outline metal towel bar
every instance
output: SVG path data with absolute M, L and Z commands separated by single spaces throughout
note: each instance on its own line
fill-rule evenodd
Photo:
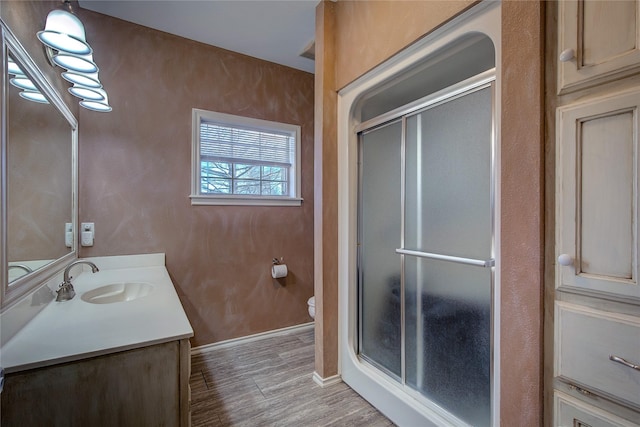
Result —
M 402 249 L 399 248 L 394 251 L 399 254 L 414 256 L 422 258 L 434 259 L 439 260 L 470 265 L 485 267 L 492 267 L 496 264 L 494 259 L 482 260 L 467 258 L 446 255 L 430 253 L 425 252 Z

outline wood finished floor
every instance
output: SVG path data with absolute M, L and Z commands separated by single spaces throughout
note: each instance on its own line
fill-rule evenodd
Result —
M 231 347 L 217 348 L 209 352 L 192 356 L 192 371 L 190 382 L 192 393 L 191 415 L 193 427 L 206 426 L 294 426 L 298 427 L 343 426 L 353 427 L 360 426 L 375 427 L 394 426 L 391 422 L 344 383 L 321 387 L 312 380 L 314 369 L 314 341 L 313 328 L 235 345 Z

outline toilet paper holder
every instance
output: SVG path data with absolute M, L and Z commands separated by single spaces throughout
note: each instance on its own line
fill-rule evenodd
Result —
M 287 265 L 283 263 L 283 257 L 279 258 L 273 258 L 272 262 L 273 264 L 271 268 L 271 275 L 273 279 L 284 279 L 288 274 L 288 270 Z

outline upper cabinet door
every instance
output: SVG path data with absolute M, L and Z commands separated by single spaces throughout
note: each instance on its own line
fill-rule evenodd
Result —
M 639 162 L 638 145 L 640 90 L 634 90 L 600 98 L 588 103 L 559 107 L 557 117 L 556 213 L 557 265 L 556 284 L 559 289 L 567 288 L 590 293 L 616 295 L 622 297 L 640 298 L 640 287 L 638 283 L 638 187 L 640 183 L 638 177 Z
M 602 83 L 632 74 L 640 71 L 640 0 L 607 1 L 576 0 L 558 1 L 559 12 L 558 23 L 558 92 L 564 93 Z

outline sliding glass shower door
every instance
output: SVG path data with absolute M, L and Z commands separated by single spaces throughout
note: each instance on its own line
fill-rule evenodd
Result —
M 491 82 L 481 82 L 444 93 L 414 109 L 359 133 L 358 294 L 359 298 L 358 351 L 360 358 L 393 378 L 417 396 L 442 408 L 462 421 L 476 426 L 489 425 L 491 421 L 491 329 L 494 242 L 493 229 L 493 87 Z
M 361 166 L 360 172 L 361 184 L 360 200 L 362 208 L 360 212 L 360 282 L 367 285 L 358 287 L 360 300 L 359 319 L 360 355 L 393 376 L 400 379 L 402 350 L 401 339 L 401 269 L 400 256 L 394 252 L 401 244 L 401 216 L 401 157 L 402 121 L 396 121 L 382 126 L 372 131 L 363 134 L 360 148 Z

